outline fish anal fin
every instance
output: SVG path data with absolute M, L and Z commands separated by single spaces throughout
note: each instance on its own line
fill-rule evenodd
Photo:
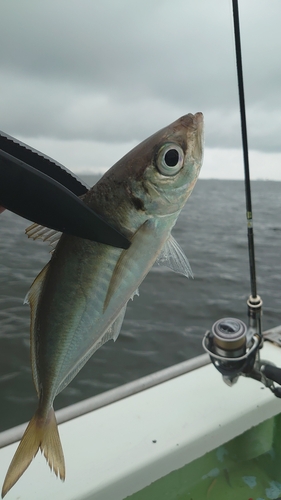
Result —
M 187 277 L 192 277 L 193 279 L 193 274 L 188 260 L 180 246 L 171 234 L 163 246 L 161 253 L 158 258 L 156 262 L 157 264 L 166 266 L 175 272 L 183 275 Z
M 64 458 L 58 431 L 55 414 L 53 408 L 50 408 L 47 418 L 42 418 L 37 411 L 31 420 L 24 434 L 13 458 L 5 478 L 2 490 L 2 499 L 23 474 L 28 467 L 40 448 L 44 455 L 51 469 L 63 480 L 65 479 L 65 469 Z

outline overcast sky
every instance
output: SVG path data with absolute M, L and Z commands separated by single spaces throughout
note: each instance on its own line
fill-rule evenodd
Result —
M 185 113 L 201 111 L 205 114 L 205 158 L 201 178 L 242 178 L 243 174 L 231 0 L 0 0 L 0 129 L 18 138 L 49 155 L 77 173 L 107 169 L 139 142 Z M 281 0 L 239 0 L 240 16 L 251 172 L 252 178 L 281 179 Z

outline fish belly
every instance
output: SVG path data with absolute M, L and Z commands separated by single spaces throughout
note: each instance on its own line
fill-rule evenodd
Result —
M 32 362 L 38 387 L 43 387 L 44 397 L 51 405 L 54 398 L 73 378 L 93 353 L 104 341 L 105 334 L 116 319 L 154 263 L 167 237 L 169 224 L 155 224 L 155 221 L 146 221 L 134 235 L 130 249 L 123 250 L 69 236 L 63 235 L 49 265 L 38 301 L 32 338 L 34 358 Z

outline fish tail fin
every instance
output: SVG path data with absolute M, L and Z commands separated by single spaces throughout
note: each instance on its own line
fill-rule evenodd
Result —
M 2 490 L 2 499 L 6 494 L 18 480 L 28 467 L 40 448 L 46 459 L 50 467 L 60 479 L 65 480 L 65 469 L 64 458 L 61 444 L 54 410 L 51 408 L 48 414 L 47 418 L 42 418 L 37 411 L 31 420 L 24 434 L 13 458 L 5 478 Z

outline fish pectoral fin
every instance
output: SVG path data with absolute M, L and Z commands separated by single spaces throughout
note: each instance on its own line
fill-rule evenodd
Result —
M 180 246 L 171 234 L 163 246 L 161 253 L 156 261 L 157 264 L 166 266 L 175 272 L 183 275 L 187 277 L 194 277 L 193 273 L 187 258 L 184 253 Z
M 133 236 L 130 247 L 122 252 L 118 260 L 111 278 L 103 308 L 104 312 L 107 308 L 112 297 L 119 287 L 127 271 L 131 269 L 133 265 L 137 262 L 139 256 L 148 251 L 151 245 L 151 238 L 154 234 L 155 226 L 153 221 L 147 219 L 139 228 Z M 150 265 L 153 266 L 153 260 Z
M 65 469 L 64 458 L 55 415 L 53 408 L 51 408 L 45 421 L 39 415 L 37 411 L 31 420 L 24 434 L 13 458 L 5 478 L 2 490 L 2 499 L 6 494 L 18 480 L 28 467 L 40 448 L 44 455 L 51 469 L 63 480 L 65 479 Z
M 45 242 L 48 242 L 51 246 L 53 251 L 57 243 L 60 238 L 62 233 L 58 231 L 53 230 L 44 226 L 34 223 L 25 230 L 26 235 L 34 240 L 41 239 Z

